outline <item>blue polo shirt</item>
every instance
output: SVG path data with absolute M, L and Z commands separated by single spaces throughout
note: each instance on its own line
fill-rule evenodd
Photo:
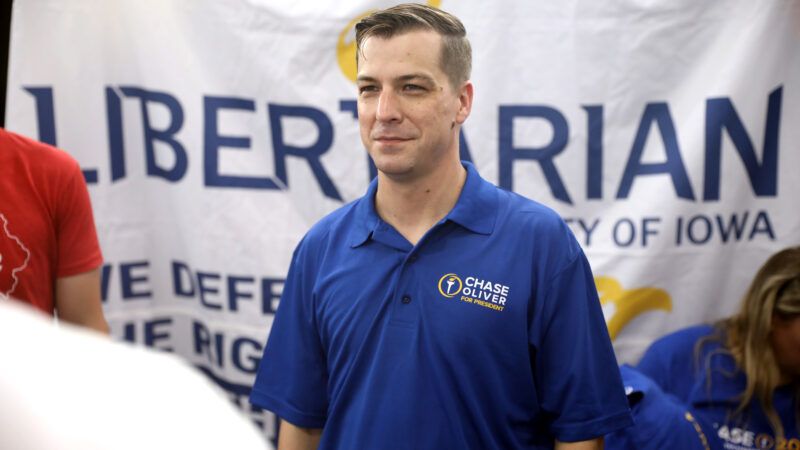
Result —
M 564 441 L 588 440 L 630 424 L 630 415 L 588 262 L 567 226 L 551 209 L 485 182 L 471 165 L 466 163 L 467 179 L 455 207 L 414 246 L 378 216 L 373 204 L 378 182 L 373 181 L 364 197 L 333 212 L 314 226 L 297 246 L 251 396 L 251 402 L 298 426 L 324 428 L 320 449 L 550 449 L 554 438 Z
M 712 425 L 716 434 L 726 449 L 746 450 L 753 449 L 791 449 L 800 448 L 800 437 L 796 416 L 798 406 L 791 386 L 780 387 L 774 392 L 773 403 L 783 425 L 786 442 L 776 442 L 775 435 L 758 400 L 754 399 L 743 415 L 734 414 L 738 405 L 738 399 L 746 387 L 746 376 L 738 367 L 735 361 L 717 339 L 703 343 L 699 356 L 694 353 L 698 340 L 716 333 L 711 325 L 701 325 L 680 330 L 655 341 L 645 353 L 637 368 L 660 386 L 663 391 L 676 397 L 687 405 L 694 414 Z
M 635 424 L 605 436 L 604 450 L 662 450 L 666 449 L 687 450 L 723 450 L 722 442 L 717 436 L 716 430 L 701 416 L 693 413 L 687 404 L 672 395 L 663 392 L 659 386 L 647 376 L 630 366 L 624 364 L 620 369 L 623 381 L 632 411 Z

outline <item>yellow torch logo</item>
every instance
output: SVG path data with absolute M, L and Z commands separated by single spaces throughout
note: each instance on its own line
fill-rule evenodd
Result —
M 601 276 L 594 278 L 604 311 L 612 310 L 606 318 L 609 333 L 612 341 L 631 320 L 645 312 L 655 310 L 672 311 L 671 299 L 668 293 L 661 289 L 648 287 L 626 290 L 622 286 L 615 278 Z

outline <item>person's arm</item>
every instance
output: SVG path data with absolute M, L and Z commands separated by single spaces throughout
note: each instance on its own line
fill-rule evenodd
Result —
M 556 440 L 555 443 L 555 450 L 603 450 L 603 437 L 598 438 L 593 440 L 588 441 L 572 442 L 563 442 Z
M 75 275 L 57 278 L 55 290 L 55 306 L 60 320 L 95 330 L 105 334 L 109 333 L 109 327 L 104 317 L 101 303 L 100 284 L 101 277 L 99 268 Z
M 322 428 L 305 428 L 296 426 L 284 420 L 281 420 L 279 432 L 278 450 L 316 450 L 319 444 L 322 432 Z

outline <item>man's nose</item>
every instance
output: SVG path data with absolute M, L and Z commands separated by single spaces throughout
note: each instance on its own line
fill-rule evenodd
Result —
M 376 113 L 376 120 L 383 122 L 394 122 L 402 120 L 402 113 L 399 101 L 395 93 L 385 88 L 379 95 Z

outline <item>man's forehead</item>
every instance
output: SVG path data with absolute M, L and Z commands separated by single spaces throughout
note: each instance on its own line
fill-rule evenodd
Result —
M 388 70 L 399 72 L 392 75 L 393 78 L 415 75 L 422 75 L 433 80 L 441 71 L 441 36 L 433 31 L 425 30 L 415 30 L 390 37 L 370 36 L 363 41 L 359 54 L 358 67 L 359 78 L 376 76 L 378 72 L 384 73 Z M 417 68 L 404 67 L 400 66 L 416 66 Z
M 442 43 L 442 36 L 434 31 L 423 29 L 416 29 L 407 31 L 387 37 L 379 35 L 368 36 L 361 43 L 358 59 L 365 61 L 375 53 L 382 53 L 392 49 L 402 49 L 411 54 L 421 54 L 430 52 L 437 56 L 440 54 Z

